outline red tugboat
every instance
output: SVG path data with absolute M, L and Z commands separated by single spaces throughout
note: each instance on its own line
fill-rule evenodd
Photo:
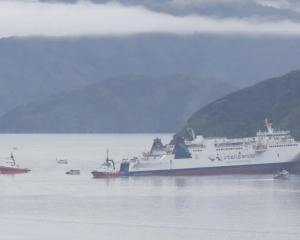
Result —
M 105 162 L 97 169 L 91 172 L 94 178 L 105 178 L 114 177 L 118 177 L 121 175 L 120 172 L 121 171 L 116 170 L 115 164 L 113 160 L 108 158 L 108 149 L 107 152 L 107 156 Z
M 0 163 L 0 174 L 18 174 L 30 172 L 31 170 L 27 168 L 20 168 L 20 167 L 16 165 L 15 159 L 12 153 L 9 159 L 4 162 Z

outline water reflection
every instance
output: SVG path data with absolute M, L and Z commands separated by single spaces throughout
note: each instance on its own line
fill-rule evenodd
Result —
M 188 181 L 187 178 L 182 177 L 178 177 L 176 178 L 175 179 L 175 185 L 178 187 L 183 187 L 187 186 L 188 182 L 186 181 Z

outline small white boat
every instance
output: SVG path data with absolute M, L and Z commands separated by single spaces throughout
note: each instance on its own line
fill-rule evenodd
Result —
M 283 169 L 283 170 L 276 172 L 273 176 L 274 179 L 281 179 L 285 180 L 289 178 L 289 172 L 287 170 Z
M 78 169 L 72 169 L 68 171 L 67 170 L 66 174 L 71 175 L 80 175 L 80 170 Z
M 68 160 L 66 159 L 56 159 L 57 164 L 68 164 Z

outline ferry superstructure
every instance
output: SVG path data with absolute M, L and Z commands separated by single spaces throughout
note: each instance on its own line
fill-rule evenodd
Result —
M 152 157 L 150 153 L 150 156 L 136 157 L 130 160 L 123 161 L 120 166 L 120 175 L 125 176 L 154 175 L 201 175 L 251 173 L 273 173 L 284 169 L 291 172 L 300 166 L 300 144 L 291 135 L 289 131 L 274 130 L 271 124 L 266 119 L 266 131 L 258 131 L 255 137 L 230 139 L 224 138 L 204 138 L 201 136 L 194 136 L 188 141 L 181 138 L 177 138 L 174 144 L 164 146 L 164 151 L 159 156 Z M 159 152 L 163 151 L 161 147 Z

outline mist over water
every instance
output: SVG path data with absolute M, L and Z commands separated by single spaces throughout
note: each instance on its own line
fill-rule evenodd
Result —
M 230 240 L 241 239 L 251 240 L 260 239 L 275 240 L 300 238 L 300 176 L 294 175 L 287 181 L 273 180 L 271 175 L 249 175 L 198 177 L 137 177 L 110 179 L 93 179 L 90 172 L 105 159 L 107 147 L 110 151 L 110 157 L 115 160 L 130 157 L 149 149 L 153 139 L 159 135 L 166 144 L 171 138 L 171 134 L 136 134 L 50 135 L 0 135 L 0 155 L 6 157 L 13 151 L 18 164 L 33 170 L 29 174 L 10 176 L 0 175 L 0 219 L 1 239 L 27 240 L 78 239 L 96 240 L 101 239 L 194 239 L 226 239 Z M 72 168 L 79 168 L 83 172 L 78 176 L 69 176 L 64 172 Z M 56 158 L 69 158 L 69 165 L 56 164 Z

